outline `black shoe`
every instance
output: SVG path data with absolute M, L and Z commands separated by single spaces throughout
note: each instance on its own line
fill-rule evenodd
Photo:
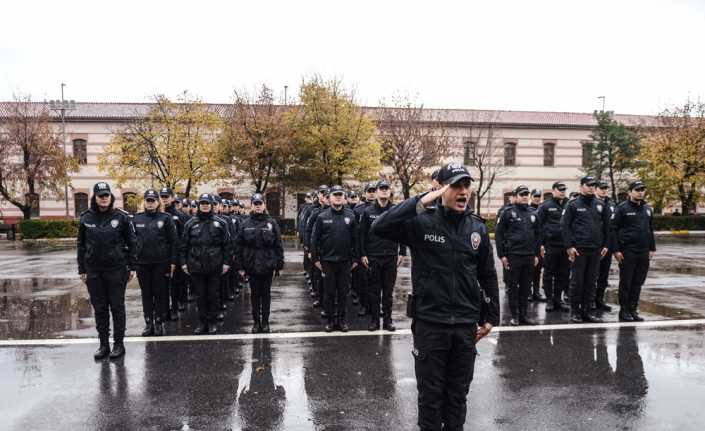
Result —
M 110 354 L 110 349 L 108 344 L 101 344 L 94 354 L 94 356 L 93 354 L 95 360 L 100 360 L 105 358 L 106 357 Z
M 620 309 L 619 314 L 619 321 L 622 322 L 633 322 L 634 320 L 630 311 L 624 309 Z
M 202 334 L 208 331 L 208 325 L 204 323 L 199 323 L 196 327 L 193 332 L 193 334 L 198 335 Z
M 125 354 L 125 350 L 124 345 L 122 342 L 115 342 L 111 351 L 109 355 L 110 360 L 115 359 L 116 359 L 124 355 Z
M 634 322 L 643 322 L 644 320 L 644 318 L 640 316 L 637 309 L 635 308 L 631 310 L 630 309 L 630 314 Z
M 538 324 L 537 322 L 524 316 L 520 316 L 519 318 L 519 322 L 521 325 L 534 326 Z
M 519 326 L 519 320 L 517 318 L 513 317 L 512 317 L 509 322 L 509 325 L 512 326 Z
M 146 325 L 144 329 L 141 334 L 144 338 L 146 336 L 150 336 L 154 335 L 154 325 L 152 321 L 150 320 L 146 320 Z
M 315 292 L 311 291 L 309 295 L 312 298 L 316 298 L 317 296 L 317 294 Z
M 252 332 L 254 334 L 259 333 L 263 330 L 262 329 L 259 323 L 255 322 L 252 327 L 251 333 Z
M 559 301 L 554 303 L 554 310 L 563 312 L 567 312 L 570 311 L 570 307 L 568 305 L 561 301 Z
M 322 318 L 326 318 L 328 317 L 328 313 L 324 310 L 323 309 L 320 313 L 320 317 Z
M 531 296 L 534 301 L 537 302 L 546 302 L 546 298 L 539 293 L 536 293 Z
M 545 311 L 547 312 L 551 312 L 555 310 L 555 309 L 554 305 L 552 301 L 548 301 L 546 304 Z
M 219 321 L 223 321 L 225 317 L 224 313 L 220 312 L 218 314 L 217 312 L 216 319 Z
M 233 301 L 235 300 L 235 296 L 234 293 L 227 295 L 227 300 L 229 301 Z
M 335 329 L 333 324 L 332 322 L 328 322 L 324 327 L 325 332 L 329 332 L 327 333 L 333 332 L 334 328 Z
M 228 306 L 227 308 L 227 304 L 223 303 L 220 308 L 224 311 L 227 310 Z
M 186 309 L 186 304 L 182 302 L 179 302 L 178 305 L 178 311 L 185 311 Z
M 169 315 L 169 320 L 174 321 L 175 321 L 179 320 L 178 311 L 176 310 L 170 310 Z
M 394 332 L 396 329 L 391 320 L 386 320 L 383 325 L 383 329 L 387 331 Z
M 583 322 L 590 323 L 603 323 L 603 320 L 589 313 L 583 313 L 581 317 L 582 317 Z
M 357 314 L 361 317 L 366 315 L 367 313 L 367 311 L 363 305 L 360 310 L 359 310 Z
M 215 335 L 217 332 L 217 325 L 214 323 L 210 323 L 208 326 L 208 334 L 211 335 Z
M 318 300 L 313 302 L 313 307 L 316 308 L 320 307 L 321 305 L 320 300 L 319 302 Z
M 576 323 L 583 323 L 583 320 L 580 314 L 574 311 L 572 312 L 571 313 L 571 319 L 570 317 L 571 322 Z
M 374 319 L 369 323 L 368 328 L 368 330 L 372 332 L 380 329 L 380 326 L 379 319 Z
M 269 333 L 271 332 L 270 327 L 268 321 L 265 320 L 262 324 L 261 328 L 261 332 L 264 333 Z
M 612 311 L 612 307 L 603 302 L 597 302 L 596 305 L 596 309 L 599 311 L 607 312 L 611 312 Z
M 347 323 L 345 322 L 343 322 L 338 325 L 337 325 L 339 330 L 342 332 L 347 332 L 349 331 L 349 327 Z
M 534 302 L 534 298 L 533 295 L 529 295 L 527 299 L 528 302 Z

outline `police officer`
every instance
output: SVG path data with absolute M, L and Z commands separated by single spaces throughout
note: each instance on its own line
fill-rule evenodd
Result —
M 267 214 L 263 196 L 256 192 L 251 198 L 252 210 L 250 216 L 244 221 L 237 238 L 236 247 L 237 256 L 235 261 L 240 274 L 249 276 L 249 282 L 252 294 L 252 310 L 253 322 L 252 333 L 270 333 L 269 321 L 271 300 L 271 289 L 272 279 L 274 275 L 278 276 L 284 264 L 284 255 L 279 226 L 275 220 Z
M 567 202 L 566 195 L 566 185 L 561 182 L 555 182 L 552 186 L 552 198 L 545 201 L 540 205 L 537 214 L 540 231 L 541 252 L 544 264 L 543 285 L 546 296 L 546 311 L 570 311 L 561 299 L 562 293 L 568 290 L 570 263 L 564 247 L 560 223 L 563 210 Z
M 397 267 L 401 264 L 406 253 L 404 246 L 400 251 L 400 245 L 397 241 L 393 241 L 377 236 L 369 230 L 376 219 L 394 206 L 390 200 L 391 191 L 389 182 L 381 179 L 377 184 L 376 200 L 366 208 L 361 217 L 360 225 L 361 263 L 368 271 L 369 300 L 371 321 L 368 327 L 370 331 L 380 330 L 380 294 L 384 317 L 383 329 L 390 331 L 396 330 L 391 317 L 393 294 L 393 290 L 397 274 Z
M 604 302 L 605 293 L 608 286 L 608 279 L 615 245 L 612 231 L 608 229 L 608 252 L 600 261 L 600 265 L 596 285 L 596 295 L 594 303 L 594 310 L 610 312 L 612 308 Z M 609 219 L 614 212 L 616 203 L 609 195 L 609 184 L 605 181 L 599 181 L 598 185 L 595 191 L 596 195 L 603 203 L 605 208 L 608 212 Z
M 539 253 L 538 259 L 538 263 L 534 269 L 534 270 L 531 288 L 531 294 L 529 297 L 529 301 L 546 302 L 546 298 L 540 294 L 540 289 L 541 273 L 543 266 L 543 257 Z M 530 196 L 529 208 L 535 212 L 537 211 L 541 203 L 542 191 L 538 189 L 532 189 Z
M 357 192 L 355 191 L 351 191 L 348 198 L 348 206 L 350 209 L 354 209 L 360 202 L 360 198 Z
M 528 297 L 530 293 L 530 284 L 538 261 L 539 249 L 539 224 L 535 211 L 528 206 L 529 196 L 529 190 L 527 186 L 521 185 L 515 189 L 515 204 L 507 208 L 502 214 L 498 221 L 495 234 L 497 253 L 504 267 L 507 271 L 508 281 L 508 293 L 511 316 L 510 325 L 515 326 L 520 324 L 533 325 L 537 323 L 527 317 Z
M 237 256 L 237 248 L 236 239 L 240 232 L 243 220 L 240 214 L 239 201 L 236 199 L 229 201 L 230 207 L 230 212 L 226 220 L 226 221 L 230 222 L 231 234 L 234 244 L 234 256 Z M 241 287 L 241 283 L 244 279 L 238 272 L 233 270 L 228 272 L 228 284 L 227 299 L 231 301 L 240 295 Z
M 100 341 L 100 346 L 94 355 L 94 359 L 102 359 L 109 355 L 112 360 L 125 354 L 125 350 L 123 342 L 126 322 L 125 301 L 125 293 L 126 285 L 134 276 L 137 265 L 137 240 L 133 225 L 127 212 L 113 207 L 115 199 L 108 184 L 103 181 L 94 185 L 90 208 L 81 214 L 77 240 L 77 251 L 78 271 L 82 281 L 87 285 L 91 303 L 94 310 L 96 326 Z M 112 351 L 109 346 L 110 318 L 112 312 L 114 339 Z
M 372 226 L 372 233 L 406 245 L 411 249 L 413 298 L 409 306 L 413 318 L 412 325 L 415 365 L 418 393 L 418 425 L 423 430 L 462 430 L 466 415 L 466 397 L 473 377 L 477 342 L 499 323 L 499 304 L 496 272 L 488 231 L 483 220 L 466 208 L 470 197 L 471 175 L 461 164 L 451 163 L 442 167 L 438 175 L 439 189 L 407 200 L 384 213 Z M 441 197 L 441 206 L 432 205 Z
M 358 266 L 353 270 L 352 277 L 352 287 L 354 299 L 354 303 L 358 302 L 361 305 L 357 315 L 362 317 L 371 312 L 369 285 L 369 270 L 363 266 Z M 357 223 L 359 228 L 362 216 L 366 209 L 375 202 L 376 196 L 376 183 L 371 182 L 366 184 L 364 189 L 365 195 L 353 209 Z M 358 239 L 360 237 L 358 232 Z
M 589 176 L 584 176 L 580 181 L 580 195 L 567 204 L 561 220 L 561 227 L 564 243 L 571 266 L 570 296 L 571 300 L 571 320 L 576 323 L 585 322 L 598 323 L 603 321 L 589 312 L 595 293 L 595 285 L 598 272 L 600 259 L 607 254 L 609 214 L 603 203 L 595 197 L 596 178 Z
M 173 277 L 178 259 L 178 238 L 177 229 L 171 215 L 160 211 L 159 204 L 159 195 L 155 190 L 149 189 L 144 192 L 144 211 L 136 214 L 133 219 L 139 247 L 137 276 L 141 291 L 144 317 L 146 325 L 141 336 L 158 335 L 165 335 L 165 329 L 164 322 L 168 319 L 169 307 L 169 279 Z
M 311 235 L 311 258 L 314 266 L 321 271 L 324 294 L 324 303 L 327 320 L 325 331 L 330 332 L 336 329 L 346 333 L 349 329 L 346 319 L 346 304 L 350 286 L 351 272 L 358 264 L 359 258 L 357 221 L 353 212 L 344 206 L 345 192 L 341 185 L 333 185 L 330 190 L 330 207 L 322 211 L 316 218 Z
M 170 281 L 168 288 L 167 304 L 169 312 L 168 320 L 178 320 L 178 311 L 183 311 L 186 309 L 187 295 L 185 280 L 185 275 L 181 270 L 179 266 Z M 173 222 L 176 227 L 179 240 L 183 233 L 183 227 L 190 217 L 179 211 L 171 188 L 165 186 L 159 189 L 159 197 L 165 212 L 171 216 Z
M 306 225 L 304 244 L 304 250 L 309 254 L 309 258 L 312 259 L 312 249 L 311 240 L 314 224 L 319 214 L 327 208 L 328 204 L 328 194 L 329 190 L 327 186 L 321 185 L 318 189 L 317 195 L 318 199 L 318 205 L 311 210 L 307 220 Z M 317 299 L 312 303 L 314 307 L 322 307 L 324 298 L 323 291 L 322 275 L 319 268 L 312 264 L 312 272 L 311 276 L 313 283 L 313 297 Z M 324 309 L 321 316 L 328 317 Z
M 315 197 L 313 193 L 307 192 L 305 196 L 304 204 L 300 208 L 297 218 L 297 235 L 301 246 L 303 249 L 304 244 L 305 226 L 306 220 L 310 211 L 314 204 L 314 199 Z M 303 263 L 304 271 L 303 275 L 305 276 L 307 284 L 310 288 L 311 284 L 310 278 L 311 264 L 307 254 L 304 250 L 303 257 Z
M 215 321 L 220 308 L 219 291 L 221 276 L 229 270 L 229 264 L 232 259 L 232 243 L 226 223 L 223 219 L 215 215 L 213 211 L 213 198 L 208 194 L 202 194 L 198 200 L 199 208 L 196 216 L 186 223 L 180 246 L 180 261 L 183 271 L 191 276 L 191 282 L 197 293 L 198 297 L 197 303 L 199 325 L 194 329 L 194 334 L 201 334 L 205 332 L 213 334 L 217 332 Z
M 615 257 L 620 267 L 619 294 L 620 311 L 619 316 L 619 321 L 644 321 L 638 312 L 638 307 L 641 289 L 647 275 L 650 261 L 656 249 L 653 228 L 653 209 L 644 200 L 646 187 L 642 181 L 634 181 L 629 186 L 629 195 L 627 200 L 619 204 L 615 209 L 611 222 L 611 227 L 616 239 L 616 246 Z

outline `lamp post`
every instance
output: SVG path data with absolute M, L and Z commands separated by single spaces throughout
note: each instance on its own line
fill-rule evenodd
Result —
M 61 100 L 53 100 L 49 101 L 50 109 L 60 114 L 62 126 L 62 142 L 63 140 L 65 155 L 67 152 L 65 120 L 66 111 L 70 111 L 75 109 L 75 101 L 73 100 L 68 101 L 64 99 L 64 91 L 65 83 L 61 83 Z M 68 186 L 68 180 L 65 183 L 65 216 L 68 220 L 69 216 Z

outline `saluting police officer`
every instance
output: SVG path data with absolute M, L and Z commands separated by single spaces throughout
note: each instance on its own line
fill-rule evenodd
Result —
M 328 194 L 330 189 L 325 185 L 320 185 L 317 194 L 318 200 L 318 204 L 313 207 L 306 222 L 304 242 L 304 251 L 309 254 L 309 257 L 312 261 L 312 251 L 311 238 L 314 225 L 319 214 L 328 207 L 329 199 Z M 324 296 L 324 291 L 321 272 L 319 268 L 312 264 L 312 272 L 311 276 L 313 284 L 313 293 L 312 297 L 316 298 L 313 303 L 314 308 L 323 306 Z M 325 309 L 321 314 L 323 317 L 327 317 Z
M 279 226 L 275 220 L 267 214 L 263 196 L 256 192 L 251 198 L 252 211 L 249 217 L 244 221 L 238 234 L 236 244 L 237 256 L 235 260 L 237 268 L 242 276 L 248 275 L 252 296 L 252 310 L 253 322 L 252 333 L 270 333 L 269 319 L 271 302 L 271 286 L 273 276 L 278 276 L 284 265 L 284 254 Z
M 125 354 L 125 350 L 123 342 L 126 324 L 125 297 L 126 285 L 134 276 L 137 265 L 137 240 L 133 225 L 128 214 L 124 211 L 113 207 L 115 199 L 108 184 L 103 181 L 94 185 L 90 208 L 81 214 L 77 240 L 77 251 L 78 271 L 82 281 L 86 284 L 94 311 L 96 326 L 100 341 L 100 346 L 94 355 L 94 359 L 102 359 L 109 355 L 112 360 Z M 112 351 L 109 346 L 110 318 L 112 312 L 114 339 Z
M 229 264 L 232 259 L 232 243 L 227 226 L 227 222 L 213 213 L 213 200 L 210 194 L 202 194 L 198 200 L 199 207 L 196 217 L 192 218 L 185 226 L 180 246 L 180 261 L 183 271 L 191 276 L 191 282 L 198 295 L 197 305 L 199 325 L 194 329 L 194 334 L 201 334 L 205 332 L 215 334 L 217 330 L 215 321 L 220 307 L 219 290 L 221 276 L 229 270 Z
M 397 274 L 397 267 L 401 264 L 406 253 L 404 247 L 400 250 L 399 242 L 380 237 L 371 232 L 371 226 L 376 219 L 395 206 L 390 201 L 390 183 L 385 180 L 380 180 L 376 186 L 376 200 L 366 208 L 361 217 L 360 226 L 360 245 L 361 263 L 368 271 L 369 300 L 371 319 L 368 329 L 372 331 L 380 330 L 380 294 L 384 317 L 383 329 L 393 332 L 396 328 L 393 324 L 391 313 L 393 297 L 393 290 Z
M 144 317 L 146 325 L 141 336 L 158 335 L 166 335 L 165 322 L 169 317 L 169 279 L 174 277 L 176 265 L 178 260 L 178 237 L 177 230 L 171 215 L 160 211 L 159 196 L 155 190 L 149 189 L 144 192 L 144 211 L 135 215 L 133 221 L 138 241 L 139 248 L 137 276 L 141 291 Z
M 566 195 L 566 185 L 561 182 L 555 182 L 552 186 L 552 198 L 547 200 L 540 205 L 537 214 L 540 230 L 541 252 L 544 264 L 543 279 L 543 285 L 546 296 L 546 311 L 569 311 L 568 307 L 562 302 L 562 293 L 568 291 L 569 281 L 569 271 L 570 263 L 566 254 L 560 224 L 563 211 L 567 202 Z
M 167 300 L 169 320 L 178 320 L 178 311 L 184 311 L 186 308 L 186 304 L 188 297 L 186 286 L 186 278 L 178 264 L 169 284 L 169 290 Z M 171 216 L 177 230 L 179 240 L 183 233 L 183 226 L 191 218 L 179 210 L 171 188 L 164 186 L 159 191 L 159 197 L 165 212 Z
M 459 164 L 451 163 L 442 167 L 438 175 L 439 189 L 407 200 L 384 213 L 372 226 L 372 233 L 408 246 L 411 250 L 413 298 L 409 308 L 413 318 L 412 325 L 415 365 L 418 393 L 418 425 L 423 430 L 462 430 L 466 415 L 466 397 L 473 377 L 477 342 L 489 333 L 494 325 L 499 324 L 499 304 L 496 272 L 488 231 L 483 220 L 467 209 L 472 178 L 466 168 Z M 441 205 L 433 206 L 439 197 Z
M 341 185 L 333 185 L 330 190 L 330 206 L 318 215 L 314 224 L 311 236 L 311 258 L 314 265 L 321 271 L 324 290 L 324 301 L 327 320 L 325 331 L 330 332 L 336 329 L 346 333 L 349 329 L 346 319 L 347 297 L 349 293 L 351 277 L 351 272 L 358 264 L 359 258 L 357 221 L 353 212 L 344 206 L 345 192 Z
M 612 231 L 608 229 L 608 252 L 600 261 L 600 265 L 596 285 L 596 294 L 594 304 L 594 308 L 600 311 L 604 311 L 608 312 L 613 309 L 605 303 L 605 293 L 608 286 L 608 279 L 614 250 L 615 246 Z M 608 217 L 611 218 L 615 208 L 616 204 L 613 199 L 609 196 L 609 185 L 605 180 L 600 180 L 595 190 L 597 198 L 603 201 L 605 210 L 608 212 Z
M 619 321 L 641 321 L 645 320 L 638 314 L 638 308 L 641 289 L 646 279 L 651 258 L 656 250 L 653 228 L 653 209 L 644 201 L 646 187 L 642 181 L 634 181 L 629 186 L 629 196 L 627 200 L 619 204 L 615 209 L 611 222 L 611 226 L 616 239 L 616 246 L 615 257 L 619 264 L 620 271 L 619 290 L 619 300 L 620 306 Z
M 497 252 L 507 273 L 508 281 L 508 293 L 511 316 L 510 325 L 515 326 L 520 324 L 533 325 L 537 323 L 527 317 L 528 298 L 535 268 L 538 263 L 539 245 L 539 224 L 535 211 L 528 206 L 529 196 L 529 190 L 527 186 L 521 185 L 515 189 L 515 204 L 505 209 L 498 221 L 495 235 Z
M 605 207 L 603 202 L 595 197 L 596 178 L 590 176 L 586 176 L 580 179 L 580 195 L 568 203 L 564 211 L 561 221 L 561 226 L 564 243 L 571 266 L 570 296 L 571 300 L 571 320 L 576 323 L 587 322 L 598 323 L 603 321 L 590 313 L 590 307 L 595 295 L 595 285 L 599 267 L 600 259 L 607 254 L 609 219 L 608 211 Z

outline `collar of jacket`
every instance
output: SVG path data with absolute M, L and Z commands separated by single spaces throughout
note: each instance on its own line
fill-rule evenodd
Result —
M 205 220 L 209 219 L 213 217 L 213 212 L 211 211 L 207 213 L 204 213 L 200 211 L 200 208 L 197 213 L 197 216 L 199 220 Z

